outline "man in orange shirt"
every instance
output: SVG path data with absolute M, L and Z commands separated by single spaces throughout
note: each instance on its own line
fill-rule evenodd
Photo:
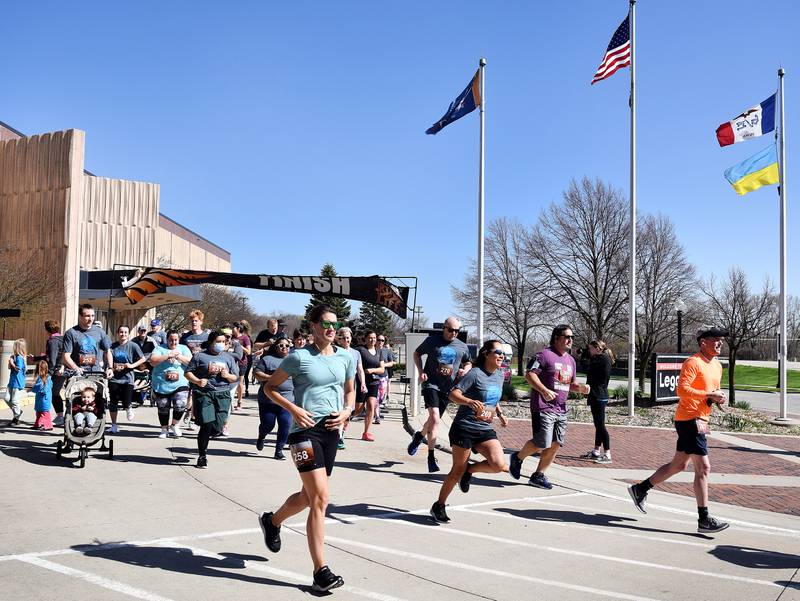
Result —
M 720 354 L 724 337 L 728 336 L 727 331 L 712 327 L 699 330 L 697 337 L 700 350 L 683 363 L 678 383 L 679 404 L 675 416 L 675 426 L 678 436 L 676 451 L 672 461 L 662 466 L 647 479 L 630 487 L 628 491 L 637 509 L 644 514 L 646 498 L 650 489 L 684 470 L 691 460 L 694 470 L 694 490 L 698 508 L 698 533 L 714 533 L 728 528 L 729 524 L 710 516 L 708 512 L 708 477 L 710 473 L 706 436 L 713 404 L 722 405 L 725 401 L 725 394 L 720 388 L 722 366 L 717 358 Z

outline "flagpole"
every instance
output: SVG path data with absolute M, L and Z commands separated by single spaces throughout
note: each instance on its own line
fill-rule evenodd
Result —
M 636 292 L 636 150 L 636 123 L 635 66 L 636 55 L 635 48 L 635 6 L 636 0 L 629 0 L 630 5 L 629 18 L 630 48 L 630 73 L 631 77 L 630 92 L 630 217 L 630 241 L 629 292 L 629 322 L 628 385 L 628 417 L 634 417 L 635 378 Z
M 480 110 L 479 175 L 478 212 L 478 258 L 477 262 L 478 274 L 478 302 L 477 333 L 479 346 L 483 346 L 484 324 L 484 156 L 485 134 L 485 68 L 486 62 L 485 58 L 481 58 L 479 62 L 480 97 L 481 95 Z
M 786 253 L 787 242 L 786 223 L 785 141 L 784 85 L 784 68 L 778 68 L 780 100 L 780 126 L 778 142 L 779 146 L 779 187 L 780 209 L 780 269 L 779 350 L 780 405 L 778 421 L 788 421 L 787 392 L 787 349 L 788 345 L 786 316 L 787 310 L 786 284 L 787 276 Z

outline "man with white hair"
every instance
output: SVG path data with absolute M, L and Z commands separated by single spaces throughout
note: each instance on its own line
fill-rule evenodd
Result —
M 423 441 L 427 436 L 428 450 L 428 472 L 439 472 L 439 467 L 434 452 L 441 415 L 446 411 L 449 394 L 455 383 L 456 378 L 470 369 L 469 352 L 467 345 L 457 338 L 462 323 L 455 317 L 451 316 L 446 319 L 441 333 L 432 334 L 425 339 L 414 352 L 413 357 L 422 387 L 422 392 L 428 417 L 421 431 L 416 431 L 407 449 L 408 455 L 414 455 Z M 426 356 L 425 367 L 422 366 L 422 356 Z M 462 365 L 463 357 L 467 358 L 466 364 Z

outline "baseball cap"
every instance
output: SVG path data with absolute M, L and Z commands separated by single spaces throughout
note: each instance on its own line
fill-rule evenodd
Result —
M 729 336 L 729 332 L 721 328 L 714 326 L 704 326 L 698 330 L 696 339 L 697 338 L 698 343 L 702 338 L 713 337 L 725 337 Z
M 137 331 L 147 331 L 147 327 L 144 325 L 139 325 L 137 329 Z
M 158 319 L 152 319 L 150 323 L 151 326 L 156 326 L 161 324 L 160 320 Z

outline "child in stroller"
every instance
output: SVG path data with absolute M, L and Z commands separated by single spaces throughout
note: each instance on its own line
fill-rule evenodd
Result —
M 72 405 L 72 412 L 75 424 L 74 430 L 77 435 L 87 435 L 92 432 L 92 428 L 97 418 L 96 411 L 97 409 L 95 399 L 95 389 L 88 386 L 81 391 L 80 397 L 74 398 Z

